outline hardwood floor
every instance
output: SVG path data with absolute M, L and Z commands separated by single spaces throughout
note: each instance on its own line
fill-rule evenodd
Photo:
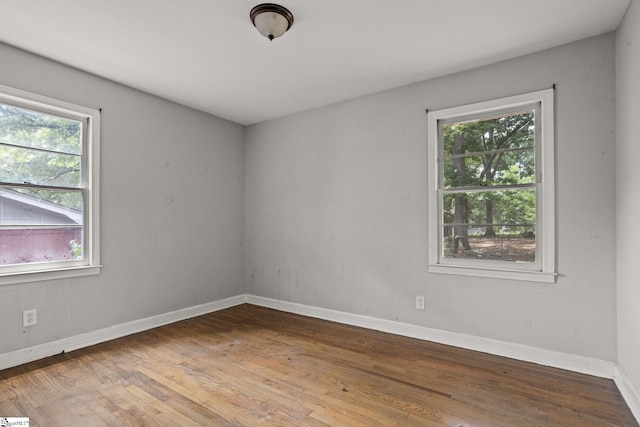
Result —
M 0 372 L 0 416 L 29 417 L 31 426 L 303 426 L 528 426 L 638 426 L 612 381 L 427 342 L 275 311 L 251 305 L 243 305 Z

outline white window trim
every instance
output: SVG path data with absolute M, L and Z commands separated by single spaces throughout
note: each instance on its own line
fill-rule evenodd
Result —
M 99 212 L 99 193 L 100 111 L 95 109 L 81 106 L 6 86 L 0 85 L 0 102 L 73 118 L 87 123 L 87 129 L 83 143 L 86 172 L 83 176 L 86 181 L 86 198 L 84 207 L 85 215 L 85 246 L 86 258 L 81 262 L 57 263 L 55 268 L 45 263 L 41 264 L 42 268 L 38 269 L 36 264 L 31 264 L 22 269 L 11 268 L 3 272 L 0 267 L 0 286 L 38 281 L 52 280 L 99 274 L 101 267 L 100 263 Z
M 429 248 L 428 272 L 480 277 L 551 283 L 555 283 L 555 193 L 554 104 L 554 89 L 540 91 L 462 106 L 433 111 L 428 111 L 428 192 Z M 541 123 L 540 140 L 536 142 L 539 159 L 536 169 L 537 179 L 536 230 L 536 256 L 540 257 L 540 270 L 519 269 L 517 262 L 508 268 L 495 265 L 485 267 L 471 262 L 467 263 L 460 260 L 449 262 L 441 257 L 441 242 L 442 218 L 439 193 L 439 165 L 440 157 L 438 129 L 439 121 L 479 114 L 488 114 L 492 112 L 528 105 L 540 102 L 540 117 L 535 119 Z

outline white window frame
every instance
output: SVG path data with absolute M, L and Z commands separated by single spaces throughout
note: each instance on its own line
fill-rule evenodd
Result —
M 83 145 L 81 183 L 84 193 L 84 207 L 83 260 L 4 266 L 0 266 L 0 285 L 5 285 L 99 274 L 100 270 L 99 219 L 99 183 L 100 111 L 2 85 L 0 85 L 0 103 L 52 115 L 69 118 L 83 122 Z
M 550 283 L 555 283 L 555 216 L 554 115 L 554 89 L 540 91 L 440 110 L 428 111 L 428 191 L 429 249 L 428 272 L 438 273 Z M 536 263 L 514 263 L 445 258 L 443 250 L 443 235 L 442 179 L 441 166 L 442 153 L 440 130 L 441 123 L 447 123 L 464 120 L 469 117 L 479 120 L 484 116 L 490 117 L 498 113 L 532 105 L 536 105 L 536 153 Z

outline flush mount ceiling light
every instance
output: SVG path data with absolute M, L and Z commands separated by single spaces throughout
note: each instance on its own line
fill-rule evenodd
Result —
M 281 36 L 292 26 L 294 19 L 293 14 L 287 9 L 279 5 L 270 3 L 266 3 L 255 6 L 250 13 L 250 17 L 253 24 L 261 34 L 271 40 L 272 40 Z

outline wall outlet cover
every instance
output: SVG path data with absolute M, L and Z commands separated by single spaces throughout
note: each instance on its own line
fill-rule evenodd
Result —
M 23 327 L 27 327 L 36 325 L 37 323 L 37 310 L 35 309 L 31 309 L 33 310 L 29 310 L 23 311 Z

